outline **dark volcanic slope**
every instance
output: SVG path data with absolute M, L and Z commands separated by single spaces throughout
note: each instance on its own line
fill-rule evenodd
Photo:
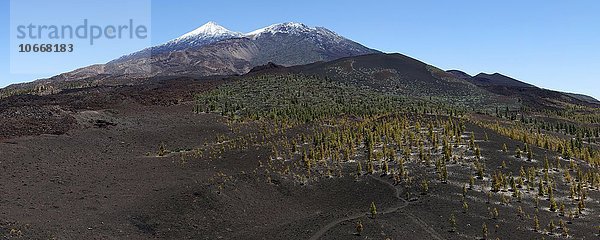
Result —
M 599 105 L 588 98 L 577 97 L 565 93 L 543 89 L 500 74 L 482 74 L 472 77 L 462 71 L 452 70 L 446 72 L 413 58 L 400 54 L 385 54 L 382 53 L 343 58 L 328 62 L 318 62 L 311 64 L 286 68 L 274 65 L 262 66 L 254 69 L 249 75 L 266 74 L 294 74 L 317 75 L 345 83 L 367 86 L 390 93 L 453 104 L 459 106 L 472 106 L 476 107 L 489 106 L 506 106 L 518 108 L 524 106 L 534 109 L 549 109 L 556 110 L 565 108 L 567 104 L 575 104 L 595 107 Z
M 485 89 L 491 92 L 509 97 L 516 98 L 526 106 L 533 109 L 543 110 L 542 109 L 558 110 L 566 108 L 568 104 L 573 104 L 592 107 L 600 107 L 600 104 L 581 100 L 564 93 L 535 87 L 518 87 L 496 86 L 486 86 Z
M 180 77 L 181 78 L 157 78 L 145 80 L 144 84 L 128 86 L 103 86 L 66 90 L 56 94 L 42 96 L 34 95 L 18 95 L 0 99 L 0 140 L 13 137 L 46 134 L 63 134 L 78 127 L 74 114 L 81 111 L 92 111 L 115 107 L 127 103 L 136 103 L 142 105 L 155 105 L 168 106 L 192 100 L 196 94 L 212 89 L 227 81 L 216 78 L 212 79 L 197 79 Z
M 490 74 L 481 73 L 466 80 L 488 91 L 496 94 L 518 99 L 526 106 L 535 109 L 548 109 L 557 110 L 565 107 L 565 104 L 573 104 L 598 107 L 598 103 L 591 100 L 593 98 L 582 95 L 577 95 L 555 91 L 539 88 L 533 85 L 508 77 L 498 73 Z
M 569 96 L 577 99 L 583 101 L 591 103 L 600 104 L 600 101 L 596 99 L 593 97 L 581 94 L 571 93 L 564 93 Z
M 440 72 L 435 68 L 417 60 L 400 54 L 373 54 L 361 56 L 341 59 L 335 61 L 312 64 L 297 68 L 303 73 L 310 74 L 325 75 L 329 77 L 351 82 L 364 84 L 373 86 L 377 88 L 417 95 L 428 95 L 435 91 L 458 90 L 461 88 L 474 93 L 479 91 L 475 86 L 459 79 L 453 78 L 451 75 Z
M 289 73 L 309 75 L 317 75 L 348 84 L 371 87 L 384 92 L 396 94 L 413 98 L 419 98 L 454 104 L 461 106 L 479 106 L 491 104 L 501 104 L 513 106 L 515 102 L 484 90 L 465 80 L 457 78 L 451 74 L 417 60 L 401 54 L 372 54 L 345 58 L 327 62 L 319 62 L 312 64 L 287 68 L 273 68 L 262 71 L 263 74 L 282 73 Z
M 462 71 L 458 70 L 449 70 L 445 72 L 447 72 L 453 75 L 458 78 L 463 79 L 468 79 L 472 78 L 472 76 Z
M 481 86 L 498 86 L 519 87 L 535 87 L 535 86 L 515 79 L 498 73 L 491 74 L 481 73 L 468 80 L 476 85 Z
M 451 74 L 457 78 L 463 79 L 491 93 L 508 97 L 513 99 L 517 99 L 522 105 L 534 109 L 546 109 L 557 110 L 565 108 L 569 104 L 583 105 L 593 107 L 598 107 L 600 102 L 591 97 L 579 94 L 566 93 L 539 88 L 533 85 L 498 73 L 490 74 L 481 73 L 472 77 L 462 71 L 456 70 L 448 70 L 447 73 Z
M 291 23 L 278 26 L 272 26 L 265 32 L 253 36 L 249 36 L 259 49 L 259 54 L 253 57 L 251 61 L 254 66 L 265 64 L 271 62 L 282 65 L 289 66 L 308 64 L 320 61 L 329 61 L 341 58 L 375 53 L 379 53 L 379 51 L 368 48 L 360 44 L 345 38 L 325 28 L 318 27 L 313 29 L 301 24 L 295 24 Z

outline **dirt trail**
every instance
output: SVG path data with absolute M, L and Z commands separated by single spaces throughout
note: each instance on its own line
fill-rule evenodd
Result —
M 335 226 L 343 222 L 357 219 L 368 215 L 368 213 L 360 213 L 352 215 L 346 217 L 337 219 L 332 221 L 323 227 L 319 229 L 316 233 L 311 236 L 310 240 L 316 240 L 320 238 L 328 231 Z M 370 175 L 371 178 L 376 180 L 392 188 L 395 192 L 395 197 L 401 201 L 398 206 L 389 208 L 377 213 L 380 214 L 387 214 L 395 212 L 407 206 L 408 206 L 408 201 L 400 197 L 401 192 L 397 187 L 390 183 L 386 181 L 381 179 L 381 178 Z
M 371 178 L 388 186 L 392 188 L 395 192 L 395 197 L 401 201 L 399 205 L 383 210 L 377 214 L 388 214 L 396 212 L 404 208 L 410 204 L 406 199 L 400 197 L 400 189 L 389 182 L 384 180 L 379 177 L 375 177 L 374 175 L 370 175 Z M 368 215 L 368 213 L 360 213 L 345 217 L 334 220 L 318 230 L 316 233 L 311 236 L 310 240 L 317 240 L 321 238 L 324 234 L 335 226 L 345 221 L 349 221 L 357 219 Z M 445 239 L 440 235 L 430 226 L 422 220 L 415 216 L 409 213 L 402 213 L 410 218 L 414 222 L 424 230 L 429 233 L 432 239 L 443 240 L 441 239 Z
M 401 214 L 403 214 L 407 216 L 424 230 L 431 235 L 432 239 L 436 239 L 440 240 L 445 239 L 440 235 L 430 226 L 425 222 L 419 218 L 410 213 L 406 213 L 402 212 Z M 398 188 L 390 183 L 380 178 L 375 177 L 371 176 L 372 178 L 389 186 L 393 188 L 396 192 L 395 197 L 404 202 L 404 205 L 395 208 L 391 208 L 381 213 L 383 214 L 392 213 L 397 211 L 407 206 L 408 206 L 409 202 L 406 200 L 400 197 L 400 192 Z

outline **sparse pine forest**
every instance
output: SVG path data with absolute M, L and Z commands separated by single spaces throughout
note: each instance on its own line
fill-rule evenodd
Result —
M 308 186 L 326 179 L 351 178 L 358 182 L 376 179 L 390 185 L 401 203 L 390 206 L 375 206 L 376 201 L 370 202 L 370 209 L 346 221 L 375 221 L 424 199 L 440 199 L 453 206 L 442 221 L 449 233 L 470 235 L 482 238 L 500 238 L 506 221 L 521 222 L 520 229 L 535 238 L 550 235 L 559 238 L 591 235 L 599 220 L 597 214 L 600 183 L 600 153 L 595 143 L 599 132 L 595 116 L 575 115 L 572 123 L 524 117 L 530 112 L 519 112 L 520 120 L 508 112 L 496 116 L 478 113 L 451 106 L 438 105 L 425 100 L 402 97 L 387 93 L 382 93 L 364 86 L 340 84 L 326 79 L 296 75 L 267 75 L 238 81 L 224 85 L 213 91 L 197 96 L 194 111 L 199 114 L 216 113 L 225 116 L 234 133 L 250 126 L 257 126 L 260 131 L 243 136 L 232 134 L 216 141 L 223 143 L 219 149 L 199 150 L 213 157 L 229 149 L 246 149 L 261 146 L 269 149 L 270 155 L 261 160 L 254 174 L 264 177 L 267 183 L 290 182 L 299 186 Z M 474 219 L 478 215 L 487 219 L 478 233 L 464 227 L 481 223 Z M 362 222 L 354 231 L 364 235 Z M 575 226 L 585 232 L 573 232 L 570 226 Z

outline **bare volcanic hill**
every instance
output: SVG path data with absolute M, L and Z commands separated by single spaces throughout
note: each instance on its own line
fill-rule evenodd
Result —
M 472 78 L 472 76 L 462 71 L 458 70 L 449 70 L 445 71 L 453 75 L 458 78 L 463 79 L 468 79 Z
M 540 88 L 534 85 L 497 73 L 491 74 L 481 73 L 475 76 L 471 76 L 459 70 L 448 70 L 446 72 L 458 78 L 463 79 L 490 92 L 500 95 L 517 99 L 525 106 L 535 109 L 551 109 L 555 110 L 560 109 L 566 106 L 565 104 L 573 104 L 597 107 L 600 102 L 592 97 L 579 94 L 567 93 Z
M 388 54 L 378 53 L 374 54 L 343 58 L 328 62 L 318 62 L 311 64 L 286 68 L 271 68 L 265 67 L 263 71 L 253 72 L 249 74 L 291 74 L 317 75 L 347 84 L 370 87 L 383 92 L 414 98 L 424 99 L 466 107 L 493 105 L 497 104 L 516 107 L 516 101 L 490 92 L 475 85 L 464 79 L 458 78 L 451 74 L 413 58 L 400 54 Z
M 600 101 L 593 97 L 581 94 L 571 93 L 564 93 L 569 96 L 577 99 L 583 101 L 596 104 L 600 104 Z
M 568 104 L 584 105 L 587 106 L 598 107 L 598 101 L 591 97 L 583 95 L 567 93 L 540 88 L 531 84 L 497 73 L 490 74 L 481 73 L 473 77 L 466 79 L 470 82 L 493 93 L 509 97 L 516 98 L 526 106 L 535 109 L 551 109 L 555 110 L 563 108 Z
M 515 79 L 498 73 L 491 74 L 481 73 L 469 79 L 470 82 L 479 86 L 499 86 L 520 87 L 535 87 L 535 86 Z

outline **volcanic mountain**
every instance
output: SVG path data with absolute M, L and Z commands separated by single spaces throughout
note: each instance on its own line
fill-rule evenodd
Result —
M 325 28 L 319 27 L 312 27 L 299 23 L 286 23 L 276 24 L 245 34 L 228 30 L 214 22 L 210 22 L 198 28 L 166 43 L 131 54 L 101 65 L 90 66 L 56 76 L 50 79 L 57 81 L 70 81 L 91 78 L 130 79 L 160 76 L 196 76 L 229 75 L 245 74 L 254 67 L 271 62 L 281 65 L 287 66 L 307 64 L 319 61 L 329 61 L 344 57 L 363 55 L 377 52 L 339 35 Z
M 540 88 L 534 85 L 497 73 L 490 74 L 484 73 L 480 73 L 474 76 L 471 76 L 459 70 L 448 70 L 447 73 L 451 74 L 457 78 L 465 80 L 489 92 L 499 95 L 517 99 L 525 105 L 532 108 L 543 108 L 558 109 L 564 106 L 565 103 L 572 104 L 587 105 L 597 107 L 600 102 L 594 98 L 586 95 L 567 93 Z

